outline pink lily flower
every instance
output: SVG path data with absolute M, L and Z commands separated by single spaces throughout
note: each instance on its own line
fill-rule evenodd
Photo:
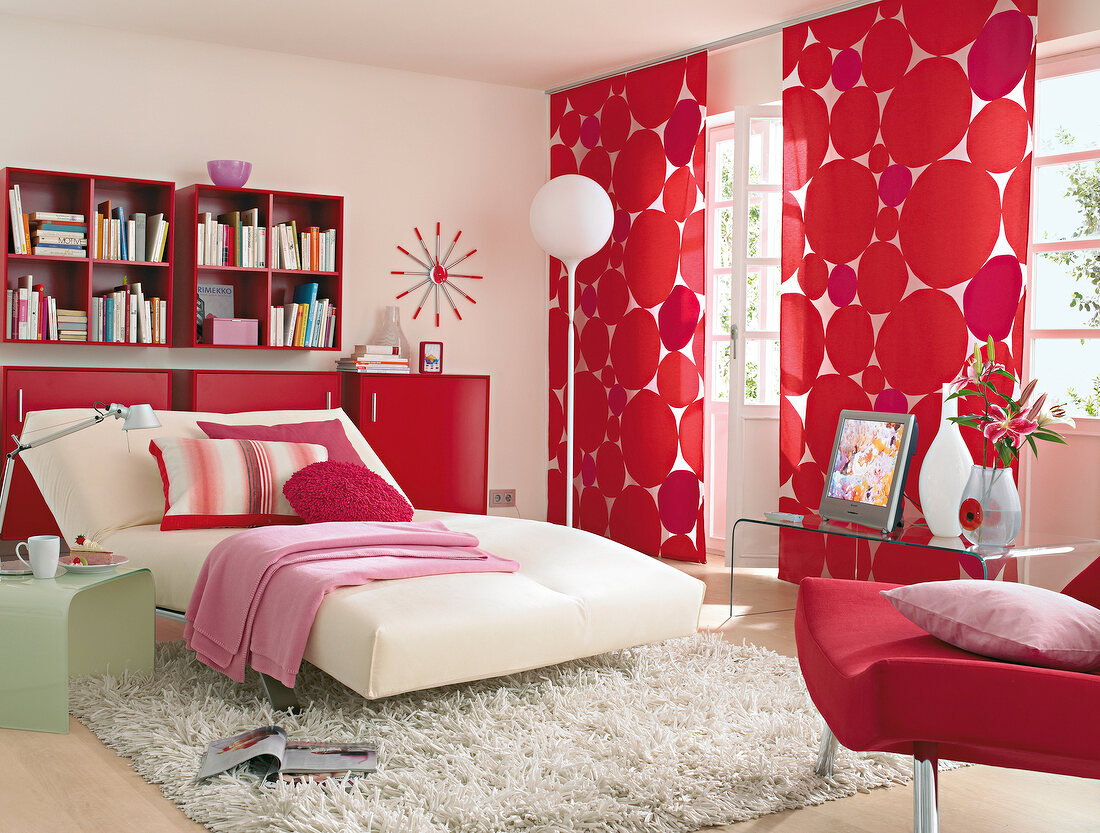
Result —
M 1007 436 L 1014 447 L 1018 448 L 1022 446 L 1027 436 L 1037 430 L 1038 422 L 1023 415 L 1011 417 L 1001 408 L 995 404 L 990 404 L 989 409 L 992 420 L 987 423 L 983 431 L 984 436 L 993 443 L 997 443 Z
M 987 381 L 994 370 L 1004 368 L 1003 364 L 993 361 L 987 361 L 983 363 L 980 378 L 975 370 L 975 366 L 973 360 L 968 360 L 963 366 L 959 374 L 951 384 L 952 392 L 956 392 L 965 388 L 977 389 L 980 383 Z

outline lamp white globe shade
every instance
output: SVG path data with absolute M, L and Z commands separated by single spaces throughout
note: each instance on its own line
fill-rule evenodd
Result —
M 614 213 L 610 197 L 600 185 L 588 177 L 576 174 L 568 174 L 552 178 L 540 188 L 533 199 L 530 211 L 530 223 L 533 235 L 542 249 L 565 263 L 571 273 L 579 262 L 600 250 L 609 238 L 613 227 Z

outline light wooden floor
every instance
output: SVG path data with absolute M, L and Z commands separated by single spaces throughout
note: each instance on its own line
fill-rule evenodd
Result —
M 124 831 L 197 833 L 206 829 L 190 820 L 74 719 L 67 736 L 0 729 L 0 833 L 114 833 Z M 971 767 L 940 775 L 941 829 L 969 833 L 1043 833 L 1094 833 L 1100 829 L 1100 782 L 985 767 Z M 702 624 L 736 643 L 746 640 L 794 656 L 793 615 L 795 588 L 763 571 L 736 571 L 736 617 L 728 621 L 729 573 L 717 558 L 706 565 L 676 565 L 707 582 Z M 892 787 L 809 808 L 781 813 L 713 830 L 747 833 L 900 833 L 911 830 L 912 798 L 909 787 Z M 180 639 L 181 625 L 158 620 L 158 639 Z

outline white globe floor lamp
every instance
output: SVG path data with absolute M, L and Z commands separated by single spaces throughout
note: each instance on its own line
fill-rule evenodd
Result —
M 573 379 L 575 371 L 574 324 L 575 294 L 575 271 L 580 262 L 599 251 L 610 237 L 614 221 L 614 210 L 609 196 L 599 184 L 587 177 L 574 173 L 553 178 L 541 187 L 534 197 L 530 212 L 530 223 L 533 234 L 542 249 L 565 264 L 568 276 L 568 317 L 567 358 L 568 377 L 566 399 L 565 525 L 573 527 L 573 474 L 575 401 Z

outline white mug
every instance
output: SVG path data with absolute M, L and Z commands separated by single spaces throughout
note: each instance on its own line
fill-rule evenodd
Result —
M 31 569 L 35 578 L 54 578 L 59 565 L 60 543 L 59 537 L 54 535 L 40 535 L 29 537 L 27 541 L 18 543 L 16 547 L 16 556 Z M 24 559 L 20 553 L 20 547 L 26 547 L 28 552 L 28 559 Z

